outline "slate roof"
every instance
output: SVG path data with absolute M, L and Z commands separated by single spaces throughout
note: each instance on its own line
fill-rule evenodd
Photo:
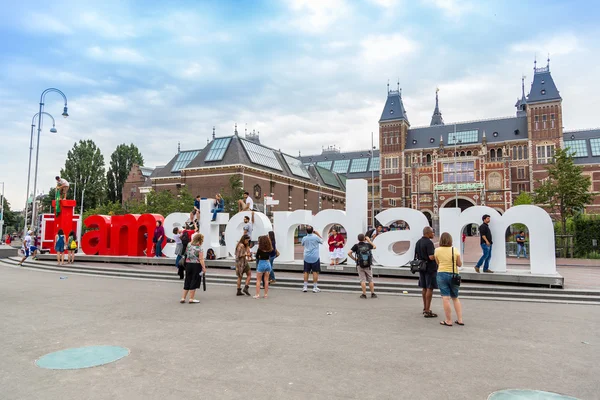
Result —
M 586 142 L 588 157 L 578 157 L 574 158 L 575 164 L 600 164 L 600 153 L 598 153 L 598 147 L 595 148 L 597 155 L 593 155 L 591 139 L 598 139 L 594 141 L 597 146 L 600 141 L 600 127 L 595 129 L 583 130 L 563 131 L 563 137 L 565 142 L 571 140 L 585 140 Z
M 155 168 L 150 177 L 153 178 L 179 177 L 181 175 L 180 171 L 172 172 L 172 168 L 176 163 L 179 157 L 179 151 L 173 157 L 165 166 Z M 187 152 L 192 152 L 197 151 L 201 153 L 203 149 L 198 149 L 194 150 L 185 150 L 180 153 Z
M 527 121 L 526 117 L 508 117 L 504 118 L 454 123 L 438 126 L 434 126 L 414 128 L 409 129 L 407 137 L 406 150 L 412 150 L 426 148 L 435 148 L 440 146 L 440 138 L 443 137 L 444 145 L 451 147 L 449 138 L 453 137 L 455 124 L 457 132 L 477 130 L 477 143 L 482 143 L 483 133 L 485 131 L 488 143 L 500 142 L 527 139 Z M 515 134 L 518 129 L 519 134 Z M 496 137 L 493 133 L 497 133 Z
M 556 100 L 562 100 L 558 90 L 553 80 L 548 66 L 543 68 L 535 68 L 534 77 L 531 86 L 529 94 L 527 97 L 527 103 L 542 102 Z
M 244 165 L 285 176 L 310 183 L 328 186 L 325 182 L 320 181 L 308 170 L 308 177 L 299 176 L 293 173 L 283 155 L 296 159 L 298 158 L 255 142 L 251 142 L 255 146 L 260 146 L 261 150 L 269 153 L 272 152 L 283 170 L 280 170 L 252 162 L 252 161 L 242 142 L 245 139 L 237 135 L 225 137 L 215 137 L 204 149 L 200 149 L 198 155 L 182 168 L 183 170 L 188 169 L 232 165 Z M 211 150 L 212 144 L 215 140 L 228 138 L 231 139 L 221 159 L 210 161 L 205 161 L 207 155 Z M 159 171 L 157 166 L 151 178 L 170 177 L 178 177 L 181 173 L 171 173 L 171 169 L 178 157 L 177 153 L 166 166 L 162 167 Z M 344 190 L 344 186 L 338 183 L 331 188 Z
M 321 162 L 332 161 L 331 166 L 328 168 L 319 167 L 330 171 L 333 169 L 335 161 L 340 160 L 350 160 L 368 158 L 368 161 L 366 171 L 362 172 L 350 172 L 352 169 L 352 160 L 349 164 L 346 173 L 339 173 L 346 176 L 348 179 L 369 178 L 371 177 L 371 162 L 369 150 L 364 150 L 362 151 L 340 152 L 325 152 L 321 154 L 304 156 L 298 157 L 306 164 L 315 164 Z M 373 157 L 378 159 L 380 154 L 379 150 L 374 150 Z M 375 175 L 379 174 L 379 168 L 375 168 Z
M 146 177 L 150 177 L 152 174 L 155 168 L 150 167 L 140 166 L 140 170 L 142 174 L 142 176 Z
M 388 97 L 380 118 L 379 122 L 399 120 L 404 120 L 408 121 L 406 113 L 401 97 L 401 93 L 398 89 L 397 91 L 388 91 Z

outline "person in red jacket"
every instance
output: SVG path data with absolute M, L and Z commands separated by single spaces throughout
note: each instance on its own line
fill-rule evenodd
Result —
M 344 257 L 343 250 L 344 245 L 345 241 L 344 237 L 335 229 L 331 229 L 328 241 L 329 248 L 331 261 L 330 265 L 338 265 Z

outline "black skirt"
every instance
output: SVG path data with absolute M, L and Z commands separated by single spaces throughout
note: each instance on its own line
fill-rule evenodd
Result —
M 184 286 L 184 290 L 195 290 L 200 288 L 201 280 L 200 273 L 202 270 L 201 263 L 189 263 L 185 262 L 185 273 Z

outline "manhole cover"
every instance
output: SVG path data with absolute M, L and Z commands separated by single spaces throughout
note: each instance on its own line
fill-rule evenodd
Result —
M 41 368 L 59 370 L 78 369 L 94 367 L 110 363 L 129 355 L 129 349 L 123 347 L 113 346 L 88 346 L 90 347 L 72 348 L 63 350 L 47 354 L 36 361 L 36 365 Z
M 503 390 L 492 393 L 488 398 L 488 400 L 579 400 L 575 398 L 555 393 L 545 392 L 546 391 L 530 390 L 510 389 L 508 390 Z

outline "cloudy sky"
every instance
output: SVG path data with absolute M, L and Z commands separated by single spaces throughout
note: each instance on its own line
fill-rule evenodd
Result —
M 94 139 L 107 159 L 118 144 L 134 142 L 141 150 L 148 166 L 163 165 L 175 154 L 179 140 L 183 149 L 203 148 L 215 125 L 217 135 L 230 135 L 234 128 L 260 131 L 261 142 L 292 154 L 320 153 L 322 146 L 335 144 L 346 150 L 367 148 L 385 102 L 388 78 L 394 89 L 399 79 L 411 126 L 428 125 L 434 105 L 435 88 L 440 87 L 441 109 L 446 122 L 513 115 L 523 75 L 531 82 L 534 56 L 543 67 L 550 52 L 552 74 L 563 98 L 565 129 L 597 127 L 600 79 L 596 72 L 599 53 L 598 6 L 584 1 L 356 0 L 330 0 L 176 1 L 152 3 L 148 1 L 26 1 L 3 3 L 0 55 L 0 181 L 6 182 L 6 194 L 14 209 L 22 209 L 25 200 L 30 122 L 38 107 L 40 93 L 47 87 L 59 87 L 68 97 L 70 118 L 62 119 L 62 97 L 51 93 L 46 99 L 46 110 L 57 118 L 58 135 L 49 134 L 50 120 L 44 119 L 37 191 L 53 186 L 53 177 L 64 164 L 66 153 L 78 139 Z

